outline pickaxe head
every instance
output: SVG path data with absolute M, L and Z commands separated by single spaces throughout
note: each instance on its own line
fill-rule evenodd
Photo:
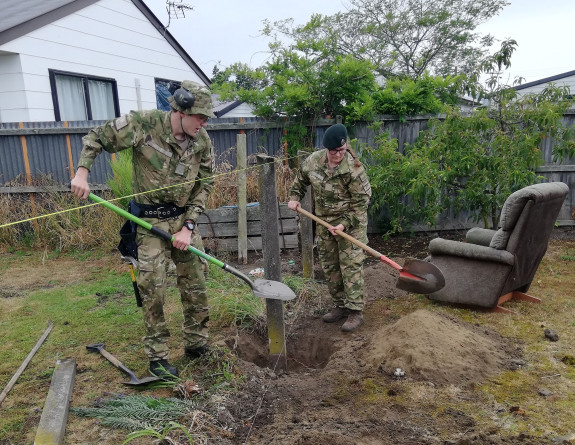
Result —
M 103 343 L 97 343 L 95 344 L 87 345 L 86 348 L 88 352 L 101 352 L 101 350 L 105 348 L 105 344 Z

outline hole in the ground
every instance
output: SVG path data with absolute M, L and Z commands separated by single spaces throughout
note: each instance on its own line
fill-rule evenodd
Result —
M 307 335 L 303 332 L 298 332 L 298 335 L 286 339 L 287 355 L 287 368 L 288 372 L 301 371 L 308 369 L 323 369 L 327 364 L 331 356 L 337 349 L 334 338 L 324 335 L 317 335 L 317 333 L 311 333 Z M 236 352 L 241 359 L 255 364 L 260 367 L 270 367 L 269 341 L 267 336 L 262 336 L 256 333 L 241 332 L 236 345 Z M 233 347 L 233 340 L 228 342 L 228 347 Z

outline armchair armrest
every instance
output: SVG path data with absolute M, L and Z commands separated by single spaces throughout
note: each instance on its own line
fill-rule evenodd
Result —
M 504 250 L 499 250 L 485 246 L 470 243 L 466 243 L 438 238 L 434 238 L 429 245 L 429 250 L 432 255 L 443 256 L 454 256 L 476 260 L 500 263 L 512 266 L 515 261 L 515 256 L 509 252 Z
M 466 234 L 466 241 L 473 244 L 485 246 L 489 246 L 493 237 L 496 232 L 495 230 L 479 228 L 477 227 L 475 228 L 471 228 Z

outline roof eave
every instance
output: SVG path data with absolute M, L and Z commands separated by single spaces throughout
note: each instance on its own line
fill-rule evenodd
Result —
M 562 79 L 563 78 L 575 75 L 575 70 L 567 72 L 535 81 L 513 87 L 516 90 L 520 90 L 531 87 Z
M 231 103 L 220 110 L 214 111 L 214 115 L 215 113 L 218 117 L 220 116 L 228 113 L 243 103 L 244 102 L 239 100 Z
M 76 0 L 39 16 L 0 32 L 0 46 L 15 39 L 23 36 L 33 31 L 80 10 L 97 2 L 99 0 Z

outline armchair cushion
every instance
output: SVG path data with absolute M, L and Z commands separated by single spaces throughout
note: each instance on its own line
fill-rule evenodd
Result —
M 526 187 L 515 192 L 510 195 L 505 202 L 501 212 L 499 225 L 503 230 L 508 231 L 512 230 L 515 226 L 526 204 L 532 197 L 531 191 Z
M 470 243 L 466 243 L 439 238 L 434 238 L 429 245 L 429 250 L 432 256 L 452 256 L 470 259 L 504 264 L 512 266 L 515 259 L 514 255 L 504 250 L 497 250 L 490 247 Z
M 511 231 L 504 230 L 501 228 L 495 232 L 488 246 L 494 249 L 501 250 L 506 249 L 509 239 L 511 235 Z
M 485 246 L 489 246 L 493 237 L 496 232 L 495 230 L 480 228 L 476 227 L 470 229 L 466 234 L 466 241 L 469 243 Z

